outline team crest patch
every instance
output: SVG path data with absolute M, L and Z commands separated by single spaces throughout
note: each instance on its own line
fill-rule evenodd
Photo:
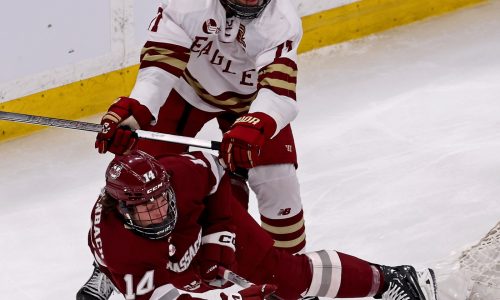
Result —
M 217 34 L 220 32 L 220 28 L 217 25 L 216 21 L 213 19 L 209 19 L 204 22 L 202 28 L 203 32 L 207 34 Z
M 119 177 L 123 168 L 121 165 L 114 165 L 110 168 L 109 173 L 110 177 L 113 179 L 115 179 Z

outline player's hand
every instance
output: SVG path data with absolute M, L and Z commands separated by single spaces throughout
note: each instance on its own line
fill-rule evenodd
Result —
M 275 132 L 277 126 L 275 121 L 267 114 L 259 112 L 255 112 L 242 116 L 235 121 L 229 130 L 223 136 L 219 156 L 230 170 L 233 171 L 238 167 L 245 168 L 251 168 L 257 165 L 258 158 L 262 147 L 266 140 L 270 139 Z
M 95 148 L 97 148 L 99 153 L 105 153 L 108 151 L 118 155 L 122 155 L 133 148 L 137 141 L 137 136 L 133 134 L 133 130 L 143 128 L 152 122 L 153 117 L 148 108 L 134 99 L 126 97 L 120 97 L 110 106 L 107 112 L 101 119 L 102 131 L 98 133 L 95 144 Z
M 261 285 L 252 285 L 252 286 L 242 290 L 237 293 L 227 295 L 221 292 L 220 296 L 222 300 L 262 300 L 266 299 L 277 290 L 277 286 L 270 284 L 265 284 Z
M 223 267 L 228 269 L 232 269 L 236 265 L 235 248 L 235 234 L 227 231 L 218 232 L 202 237 L 202 244 L 200 250 L 200 258 L 199 263 L 200 275 L 202 279 L 212 286 L 217 287 L 223 287 L 227 282 L 226 280 L 218 276 L 219 267 Z

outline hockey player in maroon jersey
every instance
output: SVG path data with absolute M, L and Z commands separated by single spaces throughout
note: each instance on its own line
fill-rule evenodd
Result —
M 220 157 L 229 169 L 234 171 L 237 167 L 248 169 L 248 182 L 257 197 L 262 226 L 275 239 L 275 246 L 296 253 L 304 249 L 306 241 L 302 205 L 296 171 L 297 161 L 295 145 L 290 123 L 298 113 L 296 98 L 297 64 L 297 49 L 302 36 L 301 21 L 290 0 L 170 0 L 160 6 L 157 16 L 150 24 L 148 40 L 142 50 L 139 73 L 134 87 L 129 97 L 120 97 L 109 109 L 102 119 L 104 130 L 97 136 L 96 147 L 102 153 L 109 151 L 119 155 L 136 146 L 137 141 L 130 130 L 125 128 L 142 129 L 194 137 L 209 120 L 216 119 L 223 134 Z M 187 151 L 187 146 L 160 142 L 140 140 L 137 147 L 155 156 L 167 153 L 181 153 Z M 244 203 L 248 201 L 248 189 L 246 183 L 236 177 L 231 180 Z
M 258 285 L 234 295 L 228 299 L 259 300 L 273 292 L 284 299 L 296 299 L 306 296 L 317 296 L 334 298 L 371 297 L 393 300 L 437 300 L 433 272 L 429 268 L 419 273 L 411 266 L 390 267 L 371 263 L 340 252 L 324 250 L 294 255 L 273 246 L 274 241 L 255 221 L 232 195 L 229 179 L 214 156 L 201 152 L 163 157 L 157 160 L 140 150 L 124 156 L 117 156 L 109 165 L 106 171 L 106 184 L 92 211 L 89 235 L 89 246 L 98 265 L 90 279 L 77 295 L 78 300 L 109 299 L 113 284 L 127 300 L 154 299 L 168 300 L 175 299 L 191 299 L 189 295 L 179 296 L 185 292 L 200 293 L 223 286 L 225 282 L 218 276 L 218 268 L 223 267 L 234 271 Z

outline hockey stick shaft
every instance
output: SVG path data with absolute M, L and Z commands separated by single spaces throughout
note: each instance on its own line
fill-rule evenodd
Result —
M 237 274 L 232 271 L 222 267 L 219 267 L 218 272 L 221 277 L 243 288 L 247 288 L 254 285 L 255 284 L 251 282 Z M 273 300 L 282 300 L 284 299 L 274 294 L 268 295 L 268 299 Z
M 100 132 L 103 125 L 86 122 L 62 119 L 40 116 L 16 113 L 0 111 L 0 120 L 26 123 L 40 125 L 72 129 L 94 132 Z M 220 142 L 203 140 L 195 138 L 181 136 L 156 132 L 141 130 L 136 130 L 135 133 L 140 138 L 158 141 L 168 142 L 208 149 L 216 150 L 220 150 Z

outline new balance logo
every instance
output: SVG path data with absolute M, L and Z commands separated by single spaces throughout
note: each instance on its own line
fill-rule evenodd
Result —
M 282 216 L 289 215 L 291 211 L 291 208 L 283 208 L 285 209 L 280 209 L 278 213 L 278 216 Z

